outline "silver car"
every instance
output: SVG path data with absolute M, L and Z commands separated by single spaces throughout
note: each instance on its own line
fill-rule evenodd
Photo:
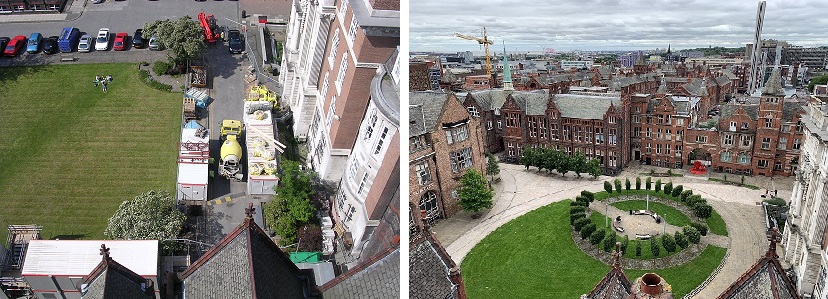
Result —
M 81 52 L 89 52 L 91 51 L 93 47 L 94 39 L 89 35 L 82 35 L 80 39 L 78 46 L 78 51 Z

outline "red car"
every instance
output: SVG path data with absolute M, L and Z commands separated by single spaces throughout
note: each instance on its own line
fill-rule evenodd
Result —
M 3 55 L 6 56 L 15 56 L 20 53 L 23 48 L 26 44 L 27 38 L 22 35 L 18 35 L 11 39 L 4 50 Z
M 128 36 L 126 32 L 120 32 L 116 34 L 114 42 L 113 49 L 117 51 L 121 51 L 125 50 L 126 45 L 126 41 Z

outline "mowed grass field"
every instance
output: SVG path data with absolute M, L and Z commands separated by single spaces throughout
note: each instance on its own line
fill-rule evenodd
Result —
M 176 160 L 180 129 L 181 95 L 155 90 L 139 81 L 136 64 L 90 64 L 0 68 L 0 127 L 3 131 L 0 142 L 0 242 L 6 242 L 6 226 L 12 224 L 35 224 L 43 226 L 42 238 L 47 239 L 102 239 L 108 220 L 122 202 L 151 189 L 168 190 L 174 194 L 177 167 Z M 114 78 L 106 93 L 92 83 L 96 75 L 110 75 Z

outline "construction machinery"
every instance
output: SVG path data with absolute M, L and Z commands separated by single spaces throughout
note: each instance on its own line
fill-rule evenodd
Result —
M 243 131 L 243 127 L 240 121 L 236 120 L 224 120 L 220 123 L 221 129 L 220 134 L 222 142 L 220 153 L 219 175 L 232 180 L 241 181 L 243 177 L 243 174 L 241 170 L 242 148 L 239 142 L 239 139 Z
M 203 30 L 205 36 L 205 40 L 209 43 L 215 43 L 220 37 L 220 29 L 216 22 L 214 15 L 210 14 L 211 15 L 207 15 L 203 12 L 198 13 L 198 19 L 201 26 Z
M 488 38 L 485 27 L 483 27 L 482 30 L 483 37 L 481 38 L 464 35 L 459 33 L 455 33 L 454 36 L 464 39 L 476 41 L 483 46 L 485 54 L 486 64 L 487 77 L 489 78 L 490 85 L 492 85 L 492 76 L 491 59 L 489 53 L 489 45 L 493 45 L 495 43 Z

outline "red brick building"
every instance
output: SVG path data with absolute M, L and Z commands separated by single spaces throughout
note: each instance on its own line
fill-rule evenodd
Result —
M 415 204 L 425 211 L 425 221 L 430 222 L 453 215 L 460 210 L 456 190 L 459 186 L 459 178 L 469 169 L 475 169 L 481 173 L 485 173 L 485 161 L 483 142 L 480 134 L 481 128 L 478 118 L 472 117 L 457 97 L 453 93 L 433 92 L 410 92 L 409 105 L 409 170 L 410 202 Z

